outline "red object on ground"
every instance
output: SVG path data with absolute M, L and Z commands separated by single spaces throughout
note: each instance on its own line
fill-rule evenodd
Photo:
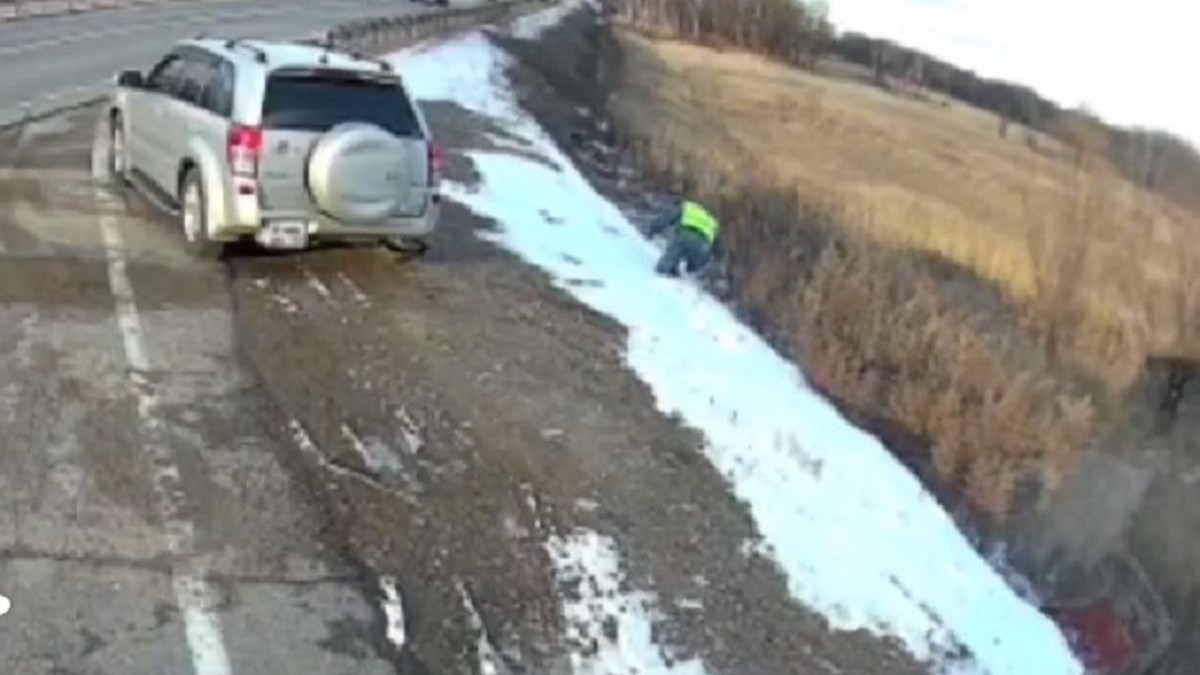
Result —
M 1048 608 L 1047 613 L 1060 627 L 1075 646 L 1088 672 L 1098 675 L 1118 675 L 1131 666 L 1136 657 L 1138 648 L 1127 626 L 1110 602 L 1101 602 L 1078 607 Z

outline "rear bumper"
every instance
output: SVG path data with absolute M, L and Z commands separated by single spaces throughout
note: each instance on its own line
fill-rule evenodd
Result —
M 426 237 L 436 228 L 441 209 L 441 197 L 435 193 L 426 202 L 425 212 L 416 216 L 396 218 L 382 223 L 367 225 L 357 225 L 341 222 L 311 211 L 279 211 L 263 210 L 260 205 L 259 188 L 254 181 L 230 177 L 221 187 L 221 195 L 215 195 L 214 206 L 221 209 L 222 218 L 211 218 L 209 237 L 219 241 L 235 241 L 256 234 L 266 222 L 281 220 L 298 220 L 307 222 L 310 238 L 327 241 L 348 240 L 379 240 L 400 237 Z
M 213 239 L 231 241 L 254 235 L 266 222 L 286 220 L 299 220 L 307 222 L 309 238 L 323 241 L 380 240 L 398 237 L 423 237 L 433 233 L 440 216 L 440 206 L 432 202 L 421 216 L 396 218 L 382 223 L 367 225 L 349 224 L 309 213 L 263 212 L 258 218 L 227 222 L 214 228 L 210 235 Z
M 430 205 L 422 216 L 399 218 L 375 225 L 352 225 L 329 219 L 319 219 L 310 221 L 309 234 L 313 239 L 330 241 L 335 240 L 383 239 L 397 237 L 423 237 L 429 235 L 435 228 L 440 212 L 438 206 Z

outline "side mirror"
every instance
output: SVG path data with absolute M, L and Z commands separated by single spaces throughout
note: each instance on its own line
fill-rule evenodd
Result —
M 117 85 L 121 87 L 134 88 L 141 88 L 143 85 L 143 80 L 141 72 L 136 70 L 126 70 L 119 73 L 116 79 Z

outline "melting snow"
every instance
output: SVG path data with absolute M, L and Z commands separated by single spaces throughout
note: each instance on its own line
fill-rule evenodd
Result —
M 564 539 L 554 538 L 546 545 L 560 584 L 572 589 L 564 593 L 564 618 L 567 624 L 568 638 L 576 647 L 571 656 L 574 673 L 578 675 L 704 675 L 706 671 L 698 660 L 689 660 L 669 664 L 653 641 L 652 627 L 655 620 L 654 599 L 647 593 L 622 593 L 623 577 L 619 568 L 619 559 L 612 541 L 593 532 L 581 530 Z
M 496 649 L 489 639 L 486 628 L 475 604 L 465 586 L 461 581 L 457 581 L 457 586 L 470 626 L 477 634 L 477 656 L 479 660 L 479 675 L 503 675 L 507 672 Z
M 342 436 L 350 443 L 366 467 L 377 476 L 403 476 L 405 467 L 398 456 L 388 445 L 376 438 L 363 439 L 349 426 L 343 422 L 341 426 Z
M 386 638 L 398 649 L 403 649 L 407 641 L 405 622 L 402 600 L 396 581 L 393 577 L 384 575 L 379 580 L 379 585 L 384 596 L 382 604 L 386 619 Z
M 733 492 L 748 505 L 763 541 L 755 550 L 773 559 L 786 574 L 793 597 L 824 614 L 837 629 L 865 629 L 899 638 L 917 658 L 934 661 L 964 645 L 975 658 L 969 662 L 941 663 L 946 672 L 996 675 L 1071 674 L 1083 672 L 1056 625 L 1019 597 L 969 543 L 923 486 L 872 436 L 856 428 L 807 386 L 801 374 L 719 303 L 686 282 L 658 277 L 652 272 L 658 251 L 615 206 L 596 193 L 540 126 L 514 101 L 504 71 L 509 58 L 477 32 L 419 53 L 401 53 L 394 60 L 415 96 L 424 100 L 448 100 L 489 117 L 563 170 L 501 152 L 471 152 L 470 157 L 483 180 L 477 187 L 447 184 L 446 194 L 500 225 L 488 238 L 544 270 L 568 293 L 628 327 L 627 362 L 651 388 L 662 411 L 679 415 L 706 435 L 705 456 L 726 478 Z M 587 559 L 603 580 L 616 571 L 610 547 L 591 535 L 557 545 L 559 559 Z M 648 650 L 645 619 L 634 614 L 622 636 Z M 675 672 L 662 663 L 644 663 L 651 651 L 640 654 L 646 674 Z M 615 663 L 629 663 L 625 643 L 611 647 Z M 568 280 L 584 276 L 598 283 L 573 286 Z M 592 610 L 575 602 L 568 609 L 582 616 Z M 588 672 L 614 673 L 597 660 Z

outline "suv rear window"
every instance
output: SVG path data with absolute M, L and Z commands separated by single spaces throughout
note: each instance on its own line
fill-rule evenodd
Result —
M 407 94 L 397 79 L 379 79 L 347 71 L 280 70 L 268 77 L 262 115 L 262 125 L 266 129 L 324 131 L 340 123 L 351 121 L 372 123 L 402 137 L 420 137 L 421 130 Z

